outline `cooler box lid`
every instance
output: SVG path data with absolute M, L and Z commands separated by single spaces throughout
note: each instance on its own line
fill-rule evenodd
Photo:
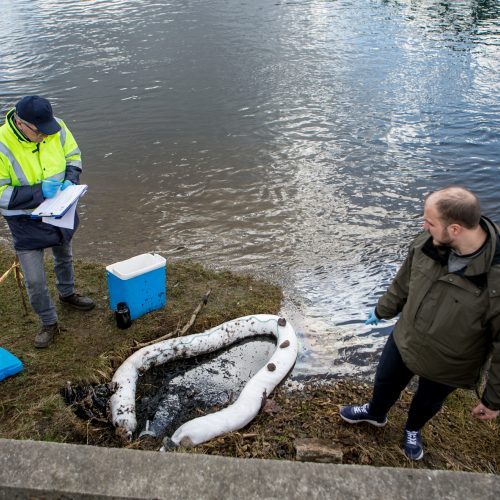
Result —
M 0 381 L 7 377 L 15 374 L 23 370 L 23 364 L 18 358 L 8 351 L 0 347 Z
M 106 266 L 107 271 L 122 280 L 127 280 L 166 266 L 166 259 L 163 257 L 157 254 L 146 253 L 138 256 Z

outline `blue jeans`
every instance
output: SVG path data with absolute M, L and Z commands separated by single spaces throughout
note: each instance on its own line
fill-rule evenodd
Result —
M 407 386 L 414 374 L 407 367 L 402 359 L 391 333 L 384 348 L 377 368 L 372 398 L 369 408 L 369 414 L 376 416 L 385 416 L 389 410 L 399 398 L 401 391 Z M 431 381 L 423 377 L 419 377 L 418 387 L 413 397 L 409 410 L 406 428 L 413 431 L 419 430 L 440 410 L 445 399 L 456 388 L 436 382 Z
M 48 291 L 44 266 L 44 249 L 38 249 L 36 250 L 29 250 L 17 251 L 18 256 L 22 270 L 30 302 L 34 310 L 39 316 L 44 325 L 52 325 L 58 321 L 57 313 Z M 60 296 L 65 297 L 74 294 L 74 276 L 72 250 L 71 241 L 62 245 L 51 247 L 54 258 L 54 270 L 56 277 L 56 283 Z

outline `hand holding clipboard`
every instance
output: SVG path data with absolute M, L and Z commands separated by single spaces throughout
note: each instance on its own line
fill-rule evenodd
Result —
M 80 197 L 86 193 L 88 186 L 86 185 L 72 185 L 63 190 L 59 190 L 55 196 L 44 200 L 37 208 L 33 210 L 32 215 L 38 217 L 52 217 L 59 218 L 63 217 L 73 204 L 77 202 Z

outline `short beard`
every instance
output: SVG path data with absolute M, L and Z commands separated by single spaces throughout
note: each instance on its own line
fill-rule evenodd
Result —
M 448 237 L 448 239 L 446 240 L 439 240 L 439 241 L 434 238 L 433 237 L 433 242 L 434 246 L 445 248 L 452 248 L 452 239 Z

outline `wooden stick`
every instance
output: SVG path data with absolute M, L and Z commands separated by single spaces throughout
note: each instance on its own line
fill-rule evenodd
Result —
M 195 321 L 197 316 L 204 305 L 206 305 L 208 301 L 208 298 L 211 292 L 210 288 L 205 294 L 202 300 L 195 310 L 194 311 L 189 321 L 182 329 L 178 334 L 177 336 L 184 336 L 190 328 L 191 328 Z
M 144 343 L 135 344 L 134 349 L 139 349 L 173 337 L 175 336 L 179 337 L 185 335 L 195 322 L 197 316 L 203 307 L 208 302 L 208 298 L 211 292 L 210 288 L 204 295 L 202 301 L 198 305 L 194 311 L 190 319 L 186 324 L 180 331 L 178 328 L 174 331 L 167 334 L 151 341 Z
M 24 310 L 26 317 L 29 313 L 28 310 L 23 291 L 23 287 L 22 274 L 18 257 L 16 257 L 15 262 L 15 275 L 20 295 L 21 295 L 22 302 Z
M 14 271 L 15 278 L 16 280 L 21 297 L 24 310 L 26 315 L 28 315 L 28 310 L 23 292 L 22 274 L 20 270 L 20 266 L 19 261 L 17 255 L 14 262 L 10 268 L 0 277 L 0 284 L 6 279 L 10 272 Z
M 16 265 L 16 261 L 14 261 L 14 263 L 0 278 L 0 284 L 4 281 L 9 274 L 9 273 L 15 269 Z

